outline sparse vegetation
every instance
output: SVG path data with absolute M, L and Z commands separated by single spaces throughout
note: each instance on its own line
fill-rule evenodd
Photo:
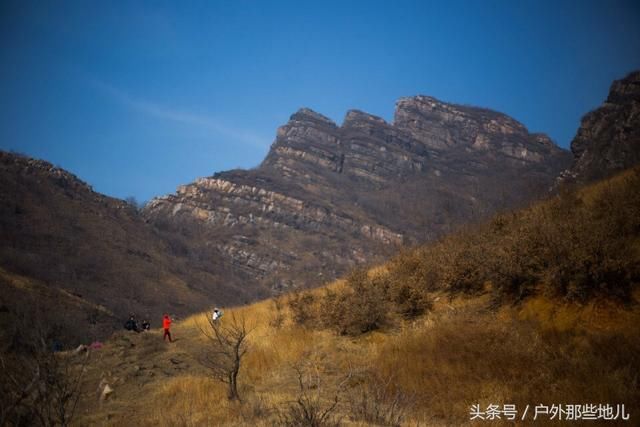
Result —
M 390 376 L 383 378 L 375 372 L 369 371 L 365 371 L 362 375 L 358 385 L 353 388 L 350 393 L 348 399 L 349 404 L 348 408 L 353 417 L 357 420 L 375 425 L 388 426 L 393 427 L 402 425 L 405 420 L 406 414 L 412 407 L 412 396 L 401 390 L 394 376 Z
M 328 385 L 323 383 L 320 367 L 302 363 L 294 367 L 298 386 L 298 394 L 295 400 L 285 404 L 285 408 L 279 412 L 278 419 L 280 425 L 287 426 L 330 427 L 340 425 L 340 419 L 335 415 L 344 387 L 350 376 L 349 374 L 329 391 L 325 390 Z
M 349 277 L 326 288 L 295 293 L 278 302 L 266 301 L 249 306 L 227 309 L 219 326 L 207 324 L 207 337 L 201 333 L 202 314 L 175 323 L 177 342 L 166 346 L 158 333 L 117 335 L 97 357 L 90 357 L 77 413 L 79 424 L 194 425 L 330 425 L 339 423 L 361 425 L 461 425 L 469 422 L 469 405 L 514 404 L 520 409 L 529 404 L 623 403 L 634 420 L 639 410 L 640 335 L 637 325 L 640 320 L 638 277 L 640 218 L 639 171 L 634 171 L 574 193 L 566 193 L 523 211 L 503 214 L 475 230 L 466 230 L 428 246 L 405 251 L 383 267 L 368 271 L 356 270 Z M 95 386 L 106 372 L 114 381 L 115 393 L 108 401 L 97 403 Z M 198 356 L 203 350 L 213 357 L 214 365 L 201 366 Z M 256 326 L 250 332 L 241 318 Z M 81 361 L 73 358 L 76 373 Z
M 279 328 L 269 325 L 272 301 L 226 311 L 225 322 L 232 314 L 249 319 L 257 325 L 246 340 L 252 347 L 243 359 L 239 390 L 243 402 L 228 400 L 228 385 L 213 378 L 209 370 L 201 366 L 193 358 L 208 342 L 197 327 L 199 316 L 175 324 L 176 335 L 182 338 L 172 346 L 162 345 L 155 349 L 142 346 L 142 340 L 148 338 L 161 341 L 160 335 L 129 334 L 131 341 L 123 357 L 119 346 L 109 345 L 99 357 L 92 357 L 87 375 L 91 381 L 83 394 L 79 423 L 116 424 L 124 422 L 142 425 L 243 425 L 270 426 L 279 424 L 306 425 L 306 419 L 316 419 L 326 413 L 325 422 L 361 425 L 460 425 L 468 422 L 470 404 L 512 403 L 523 409 L 525 404 L 595 403 L 624 403 L 631 414 L 637 414 L 640 396 L 637 386 L 637 373 L 640 369 L 640 336 L 635 327 L 640 319 L 640 306 L 622 309 L 614 302 L 592 302 L 584 305 L 564 304 L 542 296 L 531 297 L 515 307 L 506 305 L 497 311 L 486 310 L 488 297 L 456 296 L 451 300 L 442 296 L 435 298 L 429 315 L 384 332 L 374 331 L 354 337 L 338 335 L 322 328 L 303 328 L 289 320 Z M 104 370 L 127 380 L 116 387 L 115 397 L 99 406 L 95 402 L 95 385 Z M 139 364 L 144 369 L 127 377 L 126 368 Z M 303 386 L 294 367 L 301 367 Z
M 429 291 L 441 290 L 452 293 L 479 294 L 489 287 L 493 291 L 495 298 L 519 301 L 535 293 L 542 293 L 582 302 L 597 296 L 613 297 L 628 302 L 633 286 L 640 281 L 640 190 L 640 169 L 636 168 L 612 180 L 575 192 L 564 192 L 547 201 L 525 210 L 500 215 L 484 226 L 466 230 L 446 238 L 436 244 L 403 253 L 389 264 L 390 276 L 394 281 Z

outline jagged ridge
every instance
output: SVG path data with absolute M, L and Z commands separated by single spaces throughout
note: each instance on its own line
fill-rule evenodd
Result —
M 262 164 L 254 170 L 223 172 L 179 188 L 176 194 L 155 199 L 143 211 L 149 221 L 171 229 L 193 227 L 202 239 L 196 246 L 208 257 L 221 257 L 247 274 L 246 280 L 261 280 L 274 289 L 290 285 L 294 280 L 301 285 L 318 282 L 318 272 L 328 279 L 359 263 L 377 260 L 393 252 L 395 245 L 432 239 L 462 223 L 483 218 L 497 208 L 514 206 L 529 199 L 552 183 L 554 176 L 567 165 L 568 155 L 543 134 L 529 134 L 523 125 L 506 115 L 489 110 L 446 103 L 431 97 L 419 96 L 398 100 L 393 124 L 359 110 L 349 110 L 341 126 L 320 114 L 304 107 L 293 114 L 288 123 L 278 129 L 276 139 Z M 218 249 L 214 250 L 208 242 L 215 241 Z

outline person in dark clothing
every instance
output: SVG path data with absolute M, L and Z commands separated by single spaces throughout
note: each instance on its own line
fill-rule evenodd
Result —
M 132 331 L 139 332 L 138 326 L 134 315 L 130 315 L 129 319 L 126 321 L 124 326 L 126 330 Z

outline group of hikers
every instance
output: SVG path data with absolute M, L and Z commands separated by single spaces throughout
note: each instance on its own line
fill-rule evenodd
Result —
M 141 326 L 139 326 L 134 314 L 130 314 L 129 319 L 125 322 L 124 327 L 127 330 L 137 332 L 144 332 L 150 330 L 150 323 L 147 319 L 143 320 Z
M 136 332 L 145 332 L 150 331 L 151 326 L 149 321 L 145 318 L 142 323 L 140 328 L 134 314 L 130 314 L 129 319 L 125 322 L 124 327 L 126 330 Z M 169 342 L 173 342 L 170 331 L 172 320 L 170 316 L 166 312 L 163 316 L 162 325 L 164 333 L 163 334 L 163 342 L 168 338 Z M 216 307 L 213 311 L 211 315 L 212 323 L 217 323 L 223 315 L 223 311 Z

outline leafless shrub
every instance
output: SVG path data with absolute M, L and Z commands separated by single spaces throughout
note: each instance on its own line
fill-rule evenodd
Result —
M 388 426 L 393 427 L 402 425 L 406 414 L 411 408 L 413 404 L 413 397 L 403 391 L 395 385 L 396 379 L 392 376 L 383 378 L 374 373 L 368 372 L 366 378 L 356 387 L 350 391 L 348 401 L 350 412 L 354 419 L 377 425 Z
M 278 412 L 279 425 L 288 426 L 328 427 L 340 425 L 340 419 L 336 413 L 340 400 L 340 396 L 351 376 L 349 372 L 335 387 L 330 387 L 323 381 L 321 372 L 318 366 L 300 365 L 293 368 L 297 376 L 298 388 L 298 396 L 296 400 L 288 403 L 284 409 Z
M 242 359 L 246 355 L 248 348 L 247 337 L 251 331 L 246 325 L 244 318 L 238 319 L 232 312 L 229 324 L 222 320 L 214 321 L 207 316 L 207 327 L 200 327 L 201 332 L 206 336 L 209 341 L 210 345 L 205 351 L 200 358 L 201 363 L 206 367 L 210 369 L 214 378 L 228 385 L 228 399 L 241 401 L 238 391 L 238 376 L 240 371 Z
M 267 403 L 263 397 L 259 396 L 251 398 L 246 402 L 242 405 L 240 415 L 246 424 L 255 423 L 255 420 L 265 420 L 270 418 L 273 414 L 273 408 Z

